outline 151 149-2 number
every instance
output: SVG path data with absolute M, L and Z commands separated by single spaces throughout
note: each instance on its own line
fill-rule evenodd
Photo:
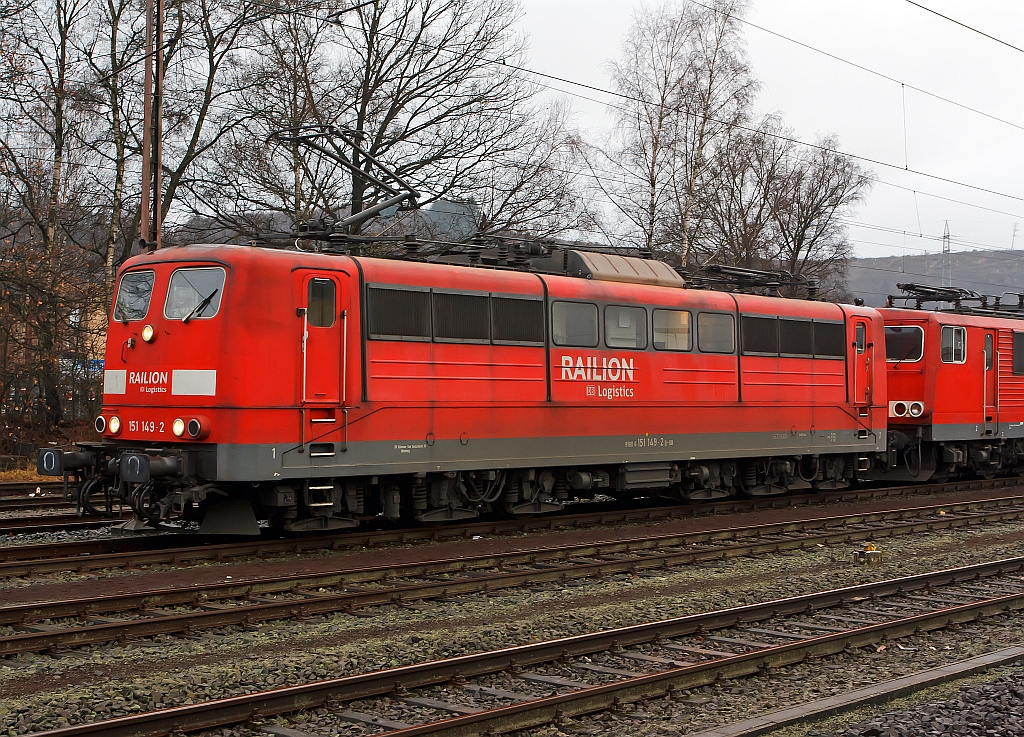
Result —
M 145 420 L 128 420 L 128 432 L 151 433 L 163 433 L 165 428 L 165 423 Z

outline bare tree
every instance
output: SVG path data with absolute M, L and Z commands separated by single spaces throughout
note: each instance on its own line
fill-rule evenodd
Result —
M 134 180 L 141 177 L 141 170 L 137 168 L 138 151 L 134 144 L 142 137 L 138 122 L 141 117 L 141 58 L 144 51 L 144 15 L 137 0 L 106 0 L 97 10 L 93 36 L 83 49 L 91 72 L 89 87 L 92 94 L 92 111 L 105 122 L 94 136 L 83 141 L 102 166 L 91 171 L 92 191 L 97 193 L 97 210 L 103 213 L 107 220 L 104 237 L 96 240 L 94 249 L 104 265 L 104 293 L 108 300 L 112 297 L 114 279 L 117 269 L 131 254 L 131 245 L 138 236 L 138 205 Z
M 709 162 L 701 182 L 699 204 L 689 223 L 698 222 L 703 236 L 691 242 L 691 259 L 700 264 L 712 262 L 757 269 L 770 268 L 774 253 L 775 223 L 773 209 L 773 192 L 779 185 L 795 146 L 779 133 L 786 132 L 780 118 L 775 115 L 766 117 L 754 131 L 735 129 Z M 676 220 L 669 228 L 670 234 L 682 241 L 684 225 Z
M 162 211 L 166 217 L 180 196 L 191 189 L 194 178 L 201 175 L 199 164 L 204 157 L 214 151 L 221 140 L 244 122 L 244 114 L 233 103 L 249 90 L 250 78 L 244 71 L 251 49 L 250 29 L 264 19 L 286 11 L 257 0 L 180 0 L 169 8 L 165 31 L 165 135 L 163 168 L 165 184 L 162 195 Z
M 689 66 L 692 27 L 689 18 L 670 5 L 639 11 L 623 45 L 622 58 L 611 65 L 613 87 L 628 100 L 616 106 L 616 126 L 610 139 L 603 146 L 586 149 L 587 160 L 597 188 L 613 205 L 626 226 L 625 238 L 634 245 L 650 251 L 655 250 L 662 221 L 671 207 L 672 183 L 679 162 L 677 154 L 680 140 L 680 86 Z
M 747 63 L 740 30 L 740 19 L 746 7 L 745 0 L 716 0 L 709 6 L 691 5 L 694 49 L 688 73 L 681 81 L 680 103 L 683 115 L 683 127 L 679 150 L 681 163 L 673 180 L 675 219 L 680 225 L 679 261 L 685 265 L 689 259 L 693 214 L 701 198 L 700 188 L 717 147 L 725 143 L 734 127 L 748 121 L 750 104 L 759 85 L 753 78 Z
M 340 72 L 346 83 L 345 94 L 350 103 L 341 122 L 354 131 L 367 153 L 392 165 L 399 175 L 425 191 L 426 201 L 449 198 L 473 199 L 474 190 L 486 185 L 485 175 L 504 159 L 515 159 L 531 121 L 527 105 L 534 91 L 513 67 L 522 61 L 523 41 L 512 31 L 519 7 L 513 0 L 380 0 L 341 17 L 340 25 L 345 53 Z M 350 212 L 357 213 L 377 201 L 378 196 L 359 175 L 351 178 Z M 368 170 L 371 164 L 356 150 L 350 158 L 354 166 Z
M 777 185 L 771 190 L 771 206 L 776 235 L 774 261 L 792 274 L 818 280 L 828 289 L 841 291 L 847 259 L 851 252 L 844 221 L 853 207 L 862 201 L 870 186 L 868 175 L 857 163 L 837 150 L 838 141 L 833 137 L 825 137 L 796 156 L 789 157 Z
M 190 205 L 197 218 L 191 225 L 209 231 L 211 227 L 251 236 L 279 220 L 292 221 L 337 216 L 336 208 L 347 203 L 349 182 L 345 171 L 294 143 L 282 145 L 271 139 L 273 132 L 334 121 L 343 114 L 345 91 L 333 55 L 338 50 L 330 41 L 336 27 L 327 19 L 332 7 L 327 3 L 316 16 L 299 13 L 277 15 L 263 19 L 251 28 L 252 42 L 257 52 L 248 54 L 240 85 L 247 91 L 231 100 L 242 122 L 223 135 L 211 155 L 198 162 L 201 171 L 190 185 Z
M 273 131 L 304 126 L 337 126 L 350 131 L 362 151 L 346 146 L 339 151 L 356 169 L 371 171 L 371 158 L 382 161 L 422 192 L 421 204 L 437 203 L 429 216 L 405 215 L 366 225 L 370 230 L 408 228 L 415 232 L 436 227 L 443 202 L 456 201 L 461 215 L 472 213 L 477 229 L 516 228 L 549 234 L 585 222 L 587 215 L 576 182 L 573 141 L 564 104 L 553 104 L 546 113 L 529 104 L 534 91 L 507 62 L 518 62 L 522 43 L 511 31 L 517 5 L 507 0 L 383 0 L 339 16 L 338 24 L 329 24 L 330 7 L 313 17 L 302 14 L 265 20 L 254 33 L 260 50 L 245 77 L 246 93 L 235 102 L 244 121 L 222 139 L 217 155 L 206 158 L 203 177 L 194 186 L 194 226 L 250 236 L 281 220 L 337 219 L 375 204 L 384 195 L 359 175 L 291 141 L 279 143 L 269 140 Z
M 48 424 L 59 424 L 64 416 L 59 388 L 63 361 L 80 345 L 86 315 L 82 308 L 90 302 L 88 255 L 80 247 L 95 223 L 85 195 L 80 134 L 90 124 L 82 105 L 84 61 L 78 52 L 87 26 L 89 6 L 85 0 L 54 0 L 23 5 L 14 17 L 8 18 L 0 64 L 0 183 L 7 209 L 0 234 L 0 282 L 5 293 L 6 320 L 1 321 L 6 345 L 15 349 L 22 359 L 6 368 L 5 391 L 15 382 L 36 397 L 41 415 Z
M 739 0 L 715 0 L 711 6 L 667 3 L 657 8 L 639 11 L 624 43 L 621 59 L 612 65 L 613 86 L 625 101 L 615 105 L 616 127 L 612 139 L 599 148 L 591 148 L 588 158 L 597 188 L 609 199 L 625 225 L 624 238 L 639 246 L 684 264 L 688 258 L 695 210 L 700 200 L 700 185 L 719 145 L 727 140 L 732 127 L 746 120 L 749 104 L 757 86 L 748 69 L 738 26 L 745 4 Z M 676 223 L 671 238 L 666 231 L 669 221 Z

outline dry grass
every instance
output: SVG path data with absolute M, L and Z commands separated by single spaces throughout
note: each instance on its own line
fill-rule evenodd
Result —
M 55 477 L 46 477 L 38 475 L 34 467 L 19 469 L 13 469 L 0 471 L 0 483 L 5 482 L 31 482 L 54 481 Z

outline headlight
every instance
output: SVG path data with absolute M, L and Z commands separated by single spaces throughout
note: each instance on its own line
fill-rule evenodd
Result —
M 176 437 L 180 437 L 184 434 L 185 430 L 185 422 L 180 418 L 178 418 L 173 421 L 172 426 L 172 432 Z
M 100 415 L 101 416 L 97 416 L 94 422 L 94 426 L 97 433 L 102 434 L 106 431 L 107 424 L 106 420 L 104 416 Z
M 116 416 L 112 416 L 107 424 L 110 434 L 116 435 L 120 432 L 121 428 L 121 423 L 120 419 Z
M 895 416 L 902 417 L 907 414 L 907 405 L 903 402 L 895 402 L 893 405 L 892 412 Z
M 186 430 L 189 437 L 194 440 L 204 440 L 210 433 L 210 421 L 206 416 L 198 415 L 187 419 L 186 424 Z
M 922 402 L 915 401 L 911 403 L 909 408 L 909 412 L 911 416 L 916 418 L 922 416 L 924 412 L 924 406 Z
M 142 332 L 142 337 L 145 342 L 150 343 L 154 340 L 155 336 L 155 329 L 150 325 L 148 324 L 143 327 Z

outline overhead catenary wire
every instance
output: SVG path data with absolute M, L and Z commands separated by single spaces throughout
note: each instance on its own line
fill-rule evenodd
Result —
M 622 97 L 646 104 L 652 104 L 645 101 L 640 98 L 632 97 L 598 87 L 577 82 L 573 80 L 559 77 L 534 70 L 521 66 L 509 64 L 505 59 L 496 59 L 494 60 L 485 60 L 490 62 L 518 70 L 525 74 L 529 74 L 547 79 L 556 80 L 569 85 L 590 89 L 604 94 Z M 846 155 L 859 160 L 882 166 L 890 167 L 908 171 L 912 173 L 950 183 L 979 190 L 985 192 L 1024 201 L 1024 199 L 1016 196 L 974 185 L 956 180 L 929 174 L 925 172 L 919 172 L 910 170 L 908 166 L 900 167 L 897 165 L 879 161 L 853 154 L 846 153 Z M 973 203 L 960 201 L 934 194 L 925 192 L 921 192 L 922 195 L 930 196 L 955 202 L 971 207 L 975 207 L 1016 217 L 1020 217 L 1019 214 L 1006 212 L 989 208 Z M 572 92 L 549 85 L 540 85 L 563 93 L 584 99 L 592 100 L 595 102 L 601 102 L 590 97 L 587 97 L 576 92 Z M 818 146 L 812 144 L 806 144 L 796 139 L 784 136 L 769 134 L 774 137 L 783 139 L 799 145 L 803 145 L 822 150 L 829 150 L 824 147 Z M 889 186 L 905 189 L 916 194 L 919 190 L 913 189 L 885 181 L 875 178 L 873 181 Z M 422 41 L 413 41 L 413 43 L 417 43 L 442 52 L 451 53 L 458 53 L 451 50 L 432 45 Z M 734 127 L 749 131 L 753 129 L 746 126 L 739 125 Z M 315 20 L 324 20 L 313 16 L 299 12 L 300 15 L 304 15 Z M 883 77 L 886 76 L 868 69 L 865 66 L 865 70 Z M 815 50 L 838 59 L 840 57 L 835 57 L 827 52 L 814 49 Z M 859 66 L 852 62 L 840 59 L 840 60 L 855 66 Z M 805 46 L 808 46 L 797 41 L 792 42 Z M 350 28 L 358 28 L 353 26 L 346 26 Z M 221 107 L 222 111 L 228 108 Z M 921 90 L 927 94 L 932 94 L 925 91 Z M 340 22 L 339 25 L 347 25 Z M 220 107 L 214 104 L 212 107 Z M 578 172 L 581 176 L 584 172 Z M 774 32 L 763 29 L 770 33 Z M 398 38 L 396 35 L 391 37 Z M 775 34 L 780 36 L 782 34 Z M 959 104 L 952 101 L 955 104 Z
M 773 36 L 877 77 L 930 97 L 1009 126 L 1024 131 L 1024 125 L 1016 123 L 966 104 L 896 78 L 857 62 L 852 61 L 804 42 L 755 23 L 743 17 L 727 13 L 726 15 L 748 26 Z M 709 10 L 715 9 L 696 0 L 688 0 L 693 4 Z
M 761 133 L 770 137 L 825 152 L 834 152 L 863 162 L 901 171 L 990 194 L 1024 202 L 1024 197 L 1011 194 L 950 178 L 917 170 L 865 156 L 832 149 L 818 144 L 804 142 L 795 138 L 765 131 L 759 131 L 749 126 L 717 120 L 709 116 L 696 115 L 710 122 L 714 122 L 751 133 Z M 500 65 L 523 73 L 594 91 L 603 94 L 676 112 L 687 112 L 679 108 L 659 103 L 653 103 L 642 98 L 602 88 L 597 86 L 534 70 L 524 66 L 510 63 L 505 59 L 489 59 L 478 55 L 477 59 L 485 63 Z M 393 34 L 389 34 L 378 29 L 378 35 L 396 40 L 407 40 L 414 44 L 442 53 L 453 55 L 460 55 L 459 51 L 435 45 L 419 39 L 409 40 Z M 294 14 L 319 22 L 327 21 L 350 30 L 361 30 L 360 26 L 355 26 L 336 20 L 326 19 L 297 8 L 291 10 Z M 622 110 L 623 108 L 570 91 L 545 85 L 540 85 L 559 92 Z M 1014 213 L 1009 213 L 963 202 L 958 203 L 987 209 L 1014 217 L 1024 217 Z M 875 179 L 881 183 L 915 192 L 919 191 L 908 187 L 904 187 Z M 956 202 L 954 199 L 922 192 L 931 196 Z M 807 46 L 795 40 L 792 42 Z
M 537 71 L 521 65 L 510 63 L 505 59 L 489 59 L 477 56 L 481 62 L 499 65 L 519 72 L 586 89 L 613 97 L 673 112 L 688 114 L 703 120 L 750 133 L 757 133 L 782 141 L 824 152 L 839 154 L 866 163 L 913 174 L 927 178 L 1024 203 L 1024 196 L 1016 195 L 927 172 L 900 166 L 893 163 L 824 146 L 820 144 L 806 142 L 793 137 L 761 130 L 742 124 L 719 120 L 711 116 L 689 112 L 678 106 L 647 100 L 641 97 L 600 87 L 559 76 Z M 378 29 L 376 33 L 381 36 L 405 41 L 428 48 L 437 52 L 455 55 L 458 51 L 437 46 L 421 40 L 405 39 L 394 34 L 389 34 Z M 339 21 L 336 25 L 357 31 L 363 29 Z
M 1019 47 L 962 22 L 941 13 L 912 0 L 906 0 L 904 1 L 920 9 L 937 16 L 956 25 L 1020 53 L 1024 53 L 1024 48 Z

